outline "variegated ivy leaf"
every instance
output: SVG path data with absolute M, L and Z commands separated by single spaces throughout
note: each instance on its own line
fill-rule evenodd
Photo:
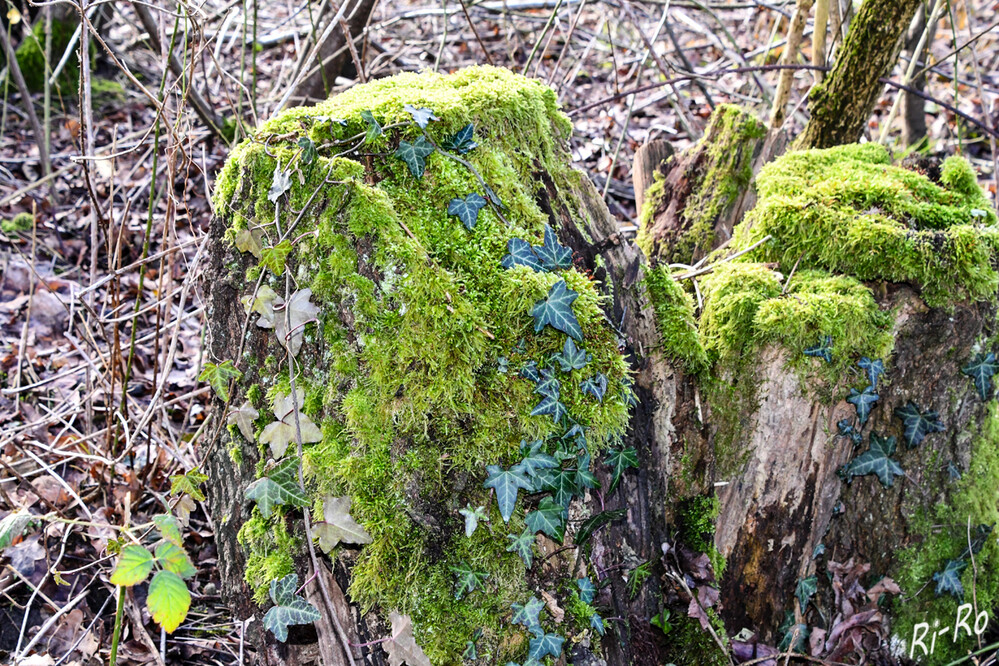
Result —
M 414 142 L 400 141 L 399 146 L 394 155 L 406 163 L 412 175 L 417 179 L 421 179 L 425 169 L 427 157 L 435 151 L 434 146 L 427 141 L 425 137 L 419 136 Z
M 531 313 L 535 320 L 535 331 L 539 332 L 549 325 L 558 330 L 569 335 L 578 341 L 582 341 L 582 331 L 571 306 L 578 296 L 576 292 L 568 289 L 564 280 L 560 280 L 551 287 L 546 298 L 537 302 Z
M 323 513 L 324 521 L 316 523 L 313 531 L 318 538 L 319 545 L 322 550 L 329 554 L 340 542 L 359 545 L 370 544 L 373 540 L 371 536 L 350 514 L 351 498 L 347 496 L 341 497 L 334 497 L 328 494 L 323 501 Z
M 238 380 L 243 374 L 236 368 L 231 360 L 226 360 L 219 364 L 206 362 L 198 380 L 208 382 L 218 397 L 224 402 L 229 401 L 229 384 L 230 380 L 234 379 Z
M 605 394 L 608 382 L 606 377 L 601 373 L 597 373 L 596 375 L 583 381 L 580 385 L 580 389 L 582 393 L 589 393 L 600 402 Z
M 493 488 L 496 492 L 498 505 L 504 522 L 508 522 L 513 512 L 520 489 L 530 490 L 534 487 L 532 481 L 526 477 L 522 469 L 515 466 L 507 470 L 503 470 L 499 465 L 489 465 L 486 470 L 488 475 L 487 479 L 484 483 L 484 487 Z
M 367 128 L 365 136 L 365 143 L 369 143 L 375 139 L 382 135 L 383 131 L 382 127 L 374 117 L 370 110 L 363 110 L 360 115 L 367 125 Z
M 319 308 L 310 302 L 312 292 L 310 288 L 304 288 L 292 294 L 284 310 L 275 312 L 275 333 L 280 344 L 285 345 L 291 344 L 289 350 L 293 356 L 297 356 L 302 346 L 304 334 L 304 326 L 315 319 L 319 313 Z M 276 306 L 281 304 L 275 302 Z
M 290 169 L 281 169 L 280 163 L 276 163 L 272 178 L 272 182 L 269 188 L 267 197 L 269 201 L 276 204 L 279 198 L 289 190 L 291 185 L 291 173 Z
M 895 408 L 894 413 L 902 420 L 904 427 L 904 433 L 903 437 L 909 449 L 917 447 L 929 434 L 946 431 L 946 426 L 940 421 L 938 412 L 930 410 L 923 412 L 910 400 L 904 407 Z
M 392 630 L 392 634 L 387 641 L 382 644 L 387 654 L 390 666 L 431 666 L 430 660 L 416 642 L 413 633 L 412 623 L 409 615 L 402 615 L 393 610 L 389 615 Z
M 884 487 L 892 487 L 895 476 L 904 476 L 905 472 L 891 456 L 895 453 L 896 443 L 894 437 L 884 438 L 872 432 L 869 439 L 869 449 L 855 458 L 846 466 L 844 471 L 848 480 L 856 476 L 862 476 L 868 474 L 876 474 Z
M 489 522 L 489 518 L 484 506 L 472 507 L 470 503 L 464 508 L 459 510 L 459 513 L 464 516 L 466 537 L 470 538 L 476 530 L 480 521 L 485 522 Z
M 604 463 L 612 468 L 612 481 L 608 492 L 612 493 L 619 483 L 625 469 L 639 467 L 639 462 L 636 449 L 630 447 L 619 449 L 608 449 Z
M 550 654 L 553 658 L 558 658 L 561 654 L 564 641 L 564 637 L 551 633 L 545 633 L 539 636 L 535 636 L 530 640 L 529 647 L 529 657 L 539 660 Z
M 470 593 L 484 585 L 485 581 L 490 575 L 485 572 L 480 572 L 475 570 L 466 562 L 462 561 L 457 567 L 450 567 L 451 570 L 457 577 L 455 589 L 455 599 L 460 600 Z
M 568 248 L 560 244 L 556 235 L 551 226 L 546 224 L 544 231 L 544 240 L 542 245 L 533 247 L 534 252 L 541 262 L 542 266 L 545 270 L 552 271 L 562 269 L 571 268 L 572 264 L 572 251 Z
M 431 109 L 422 107 L 418 108 L 410 104 L 404 104 L 404 110 L 410 114 L 416 124 L 422 129 L 426 128 L 430 121 L 440 121 L 440 118 L 436 116 Z
M 503 257 L 500 264 L 505 268 L 511 268 L 517 265 L 527 266 L 533 270 L 539 272 L 543 270 L 541 262 L 536 255 L 532 246 L 525 240 L 518 238 L 511 238 L 508 242 L 507 248 L 509 253 Z
M 303 444 L 318 442 L 322 440 L 322 432 L 307 415 L 300 411 L 304 402 L 304 390 L 299 386 L 296 390 L 296 398 L 294 402 L 289 394 L 280 394 L 275 398 L 274 413 L 277 420 L 267 425 L 262 432 L 259 439 L 260 443 L 270 445 L 273 458 L 278 459 L 283 457 L 291 443 L 297 443 L 297 437 L 300 430 Z M 298 427 L 296 427 L 295 415 L 298 411 Z
M 856 409 L 859 424 L 863 426 L 867 421 L 875 402 L 879 400 L 879 395 L 875 393 L 871 386 L 866 386 L 862 392 L 859 392 L 855 389 L 851 389 L 850 394 L 846 399 L 847 402 L 853 404 Z
M 532 566 L 533 558 L 533 546 L 535 542 L 535 534 L 525 529 L 520 535 L 508 534 L 506 538 L 510 541 L 510 545 L 506 548 L 507 552 L 514 552 L 519 555 L 528 569 Z
M 449 214 L 458 217 L 465 227 L 470 231 L 474 229 L 480 210 L 488 204 L 485 199 L 477 193 L 471 192 L 463 198 L 455 198 L 451 199 L 448 209 Z
M 263 618 L 264 627 L 272 632 L 279 643 L 287 640 L 289 626 L 294 625 L 308 624 L 318 621 L 321 617 L 320 612 L 310 603 L 295 593 L 298 587 L 298 574 L 292 573 L 283 578 L 271 581 L 270 588 L 270 596 L 275 605 L 267 611 Z
M 309 500 L 304 491 L 299 484 L 297 476 L 300 462 L 297 457 L 291 457 L 279 463 L 263 477 L 256 480 L 247 487 L 244 495 L 247 500 L 255 500 L 263 517 L 268 519 L 275 505 L 289 505 L 303 507 L 309 506 Z
M 240 406 L 230 412 L 227 418 L 227 425 L 236 425 L 245 439 L 250 442 L 254 442 L 254 421 L 259 417 L 259 412 L 252 405 L 249 400 L 245 400 Z

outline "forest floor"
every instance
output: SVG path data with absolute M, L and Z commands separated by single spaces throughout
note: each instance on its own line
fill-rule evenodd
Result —
M 27 511 L 32 521 L 7 545 L 0 529 L 0 662 L 42 665 L 106 663 L 116 608 L 109 576 L 118 548 L 170 509 L 183 519 L 184 542 L 196 567 L 191 613 L 177 631 L 163 635 L 145 608 L 145 586 L 137 586 L 124 598 L 126 624 L 118 663 L 232 663 L 241 660 L 241 633 L 217 592 L 212 526 L 201 504 L 171 495 L 172 478 L 199 469 L 210 388 L 199 381 L 204 361 L 205 308 L 199 268 L 212 209 L 211 189 L 231 147 L 208 129 L 191 108 L 188 85 L 202 94 L 219 117 L 236 118 L 240 135 L 270 116 L 291 78 L 291 68 L 308 34 L 308 3 L 209 2 L 162 11 L 160 43 L 168 43 L 177 25 L 185 77 L 164 71 L 164 54 L 150 46 L 130 3 L 111 3 L 95 35 L 85 31 L 97 54 L 84 86 L 92 91 L 90 105 L 79 104 L 76 79 L 65 79 L 47 102 L 41 91 L 30 98 L 47 142 L 48 164 L 15 81 L 3 68 L 0 141 L 0 519 Z M 767 118 L 778 72 L 766 68 L 780 60 L 793 1 L 691 0 L 630 2 L 571 0 L 487 0 L 471 3 L 397 0 L 378 4 L 359 52 L 368 79 L 433 67 L 442 72 L 489 61 L 550 83 L 576 127 L 571 147 L 577 165 L 594 180 L 626 232 L 637 222 L 630 166 L 635 149 L 652 138 L 666 138 L 679 150 L 697 141 L 714 105 L 733 101 Z M 927 152 L 966 155 L 978 169 L 987 190 L 996 198 L 995 145 L 978 126 L 999 127 L 999 1 L 958 0 L 932 34 L 926 94 L 947 104 L 927 103 Z M 806 95 L 814 74 L 797 71 L 786 129 L 793 135 L 807 119 Z M 868 127 L 868 139 L 878 141 L 896 96 L 888 87 Z M 44 20 L 39 9 L 7 13 L 13 43 L 21 42 L 24 23 Z M 898 118 L 883 139 L 902 153 Z M 810 22 L 800 63 L 809 62 Z M 338 79 L 336 91 L 356 84 L 356 80 Z M 905 57 L 890 78 L 902 80 Z

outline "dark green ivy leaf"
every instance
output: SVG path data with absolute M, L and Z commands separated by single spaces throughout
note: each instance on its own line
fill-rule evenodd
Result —
M 990 352 L 988 353 L 978 353 L 966 366 L 962 368 L 962 372 L 972 378 L 975 386 L 982 400 L 988 400 L 992 387 L 992 378 L 999 369 L 999 363 L 996 362 L 996 358 L 994 353 Z
M 575 481 L 577 486 L 581 489 L 583 488 L 596 489 L 600 487 L 599 479 L 588 469 L 581 467 L 575 471 Z
M 578 348 L 572 338 L 567 337 L 564 344 L 563 351 L 555 354 L 552 358 L 559 364 L 563 372 L 567 373 L 577 369 L 581 369 L 592 360 L 592 355 L 586 352 L 584 349 Z
M 531 416 L 540 416 L 547 415 L 551 416 L 556 424 L 560 422 L 567 414 L 567 410 L 565 406 L 557 397 L 549 395 L 545 395 L 539 403 L 532 409 Z
M 502 202 L 498 196 L 492 188 L 487 185 L 485 187 L 485 194 L 487 199 L 495 206 L 502 211 L 506 209 L 505 205 Z
M 854 477 L 873 473 L 878 477 L 884 487 L 892 487 L 895 476 L 904 476 L 905 472 L 895 460 L 890 457 L 895 453 L 896 443 L 894 437 L 883 438 L 872 432 L 869 439 L 869 449 L 855 458 L 846 466 L 845 471 L 848 480 Z
M 538 477 L 541 482 L 541 486 L 542 490 L 551 491 L 556 502 L 567 509 L 573 497 L 580 491 L 575 482 L 575 472 L 572 470 L 564 470 L 560 468 L 554 469 L 547 469 L 540 472 Z
M 604 636 L 606 629 L 603 621 L 601 617 L 595 611 L 590 618 L 590 624 L 591 628 L 595 630 L 600 636 Z
M 511 238 L 508 242 L 507 248 L 509 253 L 503 257 L 500 264 L 505 268 L 511 268 L 517 265 L 527 266 L 533 270 L 539 272 L 543 270 L 540 260 L 536 256 L 532 247 L 527 241 L 519 238 Z
M 880 397 L 874 392 L 871 386 L 866 386 L 862 392 L 859 392 L 855 389 L 851 389 L 850 394 L 846 399 L 847 402 L 853 404 L 856 409 L 859 424 L 863 426 L 867 421 L 874 404 Z
M 608 492 L 612 493 L 619 483 L 625 469 L 630 468 L 638 468 L 639 462 L 636 449 L 630 447 L 621 449 L 608 449 L 604 463 L 612 468 L 612 481 Z
M 272 632 L 279 642 L 287 641 L 288 626 L 313 623 L 319 620 L 321 616 L 318 610 L 303 598 L 295 594 L 298 587 L 298 574 L 292 573 L 281 579 L 276 579 L 270 582 L 270 596 L 275 605 L 267 611 L 263 618 L 264 627 Z
M 590 517 L 581 524 L 573 540 L 577 546 L 582 546 L 591 536 L 596 530 L 613 521 L 624 517 L 626 514 L 626 509 L 615 509 L 602 512 Z
M 425 169 L 427 157 L 435 151 L 434 146 L 427 141 L 425 137 L 419 136 L 414 142 L 400 141 L 399 146 L 394 155 L 406 163 L 412 175 L 417 179 L 421 179 Z
M 542 245 L 533 247 L 534 252 L 540 260 L 543 267 L 546 271 L 551 271 L 568 268 L 572 267 L 572 253 L 570 249 L 560 244 L 556 235 L 551 226 L 546 224 L 544 232 L 544 240 Z
M 884 364 L 882 360 L 878 359 L 873 360 L 867 357 L 862 357 L 858 363 L 858 366 L 865 371 L 868 380 L 873 389 L 876 390 L 879 379 L 884 372 Z
M 440 118 L 436 116 L 432 110 L 425 107 L 417 108 L 410 104 L 404 104 L 404 110 L 410 114 L 414 121 L 421 129 L 425 129 L 431 120 L 440 121 Z
M 963 559 L 967 558 L 971 555 L 976 555 L 982 550 L 993 530 L 993 525 L 981 524 L 976 527 L 974 538 L 973 536 L 970 546 L 966 546 L 959 558 Z
M 363 110 L 360 115 L 367 125 L 367 128 L 365 136 L 365 143 L 369 143 L 378 137 L 382 135 L 383 131 L 382 127 L 374 117 L 370 110 Z
M 558 467 L 558 461 L 552 456 L 541 451 L 542 441 L 538 440 L 531 443 L 530 447 L 525 456 L 513 469 L 523 471 L 527 476 L 535 478 L 540 470 Z
M 279 505 L 290 505 L 304 507 L 309 506 L 310 502 L 298 481 L 298 469 L 300 462 L 297 457 L 289 457 L 282 461 L 263 477 L 256 480 L 247 486 L 244 495 L 247 500 L 256 500 L 261 514 L 265 519 L 269 517 L 274 506 Z
M 946 427 L 939 419 L 938 412 L 934 411 L 921 412 L 914 402 L 910 401 L 903 407 L 895 408 L 894 413 L 902 420 L 904 427 L 904 439 L 910 449 L 919 445 L 928 434 L 945 431 Z
M 803 353 L 807 356 L 822 358 L 827 363 L 831 363 L 832 359 L 831 353 L 832 349 L 832 340 L 831 336 L 824 336 L 817 345 L 805 349 Z
M 582 393 L 589 393 L 595 397 L 601 403 L 607 387 L 607 378 L 601 373 L 597 373 L 595 376 L 585 380 L 580 385 L 580 389 Z
M 533 659 L 539 660 L 548 655 L 557 658 L 561 655 L 563 643 L 565 639 L 561 636 L 551 633 L 545 633 L 542 635 L 533 637 L 530 642 L 529 647 L 529 656 Z
M 448 214 L 457 216 L 468 230 L 474 229 L 479 212 L 487 203 L 483 197 L 473 191 L 467 195 L 464 199 L 458 198 L 451 199 L 448 209 Z
M 464 154 L 476 148 L 478 145 L 473 139 L 474 129 L 474 125 L 470 122 L 454 135 L 445 141 L 443 145 L 445 149 L 454 151 L 460 154 Z
M 554 328 L 573 337 L 577 341 L 582 341 L 582 331 L 571 306 L 578 296 L 576 292 L 568 289 L 564 280 L 559 280 L 551 288 L 546 298 L 537 302 L 531 313 L 535 320 L 535 332 L 540 332 L 546 325 L 550 325 Z
M 813 575 L 800 580 L 797 585 L 795 593 L 802 614 L 805 613 L 808 603 L 811 598 L 817 591 L 817 577 Z
M 315 161 L 317 154 L 317 150 L 313 141 L 308 137 L 303 136 L 298 139 L 297 144 L 302 150 L 301 159 L 302 163 L 308 165 Z
M 947 593 L 951 594 L 959 600 L 963 600 L 964 590 L 961 581 L 961 574 L 967 565 L 967 561 L 963 559 L 949 560 L 942 571 L 934 573 L 933 580 L 937 583 L 935 591 L 937 596 Z
M 539 394 L 557 399 L 560 397 L 560 383 L 554 375 L 552 371 L 546 368 L 540 369 L 540 376 L 536 386 L 534 392 Z
M 818 543 L 813 551 L 812 559 L 816 559 L 824 554 L 826 550 L 826 547 L 824 543 Z
M 524 475 L 523 470 L 515 466 L 507 471 L 496 465 L 489 465 L 487 469 L 488 477 L 483 487 L 495 489 L 500 512 L 504 522 L 508 522 L 514 510 L 519 489 L 531 490 L 534 484 Z
M 456 567 L 450 567 L 451 570 L 457 577 L 455 589 L 455 599 L 460 600 L 469 593 L 481 587 L 489 576 L 489 573 L 475 571 L 467 562 L 463 561 Z
M 579 590 L 579 597 L 582 602 L 588 604 L 592 603 L 595 596 L 596 588 L 595 586 L 589 577 L 585 577 L 576 580 L 576 583 Z
M 524 365 L 519 372 L 520 376 L 526 379 L 528 379 L 536 383 L 541 380 L 536 362 L 532 360 Z
M 530 530 L 535 533 L 542 532 L 561 543 L 564 537 L 566 512 L 564 508 L 549 497 L 544 497 L 536 510 L 526 514 L 525 523 Z
M 475 643 L 469 639 L 466 644 L 466 648 L 462 656 L 463 660 L 468 661 L 474 661 L 478 659 L 478 657 Z
M 512 620 L 513 624 L 521 624 L 536 636 L 544 634 L 540 624 L 540 611 L 545 608 L 545 603 L 533 595 L 526 604 L 514 603 L 511 607 L 513 611 L 513 615 Z
M 863 438 L 861 432 L 855 429 L 848 419 L 842 419 L 837 424 L 838 436 L 847 437 L 852 441 L 855 447 L 861 445 Z
M 533 546 L 535 542 L 535 534 L 526 529 L 519 535 L 508 534 L 507 539 L 511 542 L 507 549 L 507 552 L 514 552 L 520 556 L 527 568 L 532 567 L 533 557 Z

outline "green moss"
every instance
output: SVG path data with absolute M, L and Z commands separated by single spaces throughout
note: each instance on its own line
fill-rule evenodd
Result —
M 960 158 L 949 158 L 944 166 L 943 186 L 936 185 L 923 175 L 890 165 L 889 154 L 880 146 L 866 144 L 790 153 L 765 167 L 756 178 L 759 200 L 736 230 L 733 248 L 745 248 L 769 235 L 773 238 L 750 253 L 749 260 L 779 263 L 779 270 L 817 268 L 850 275 L 858 279 L 910 283 L 920 288 L 928 305 L 942 306 L 965 297 L 975 300 L 993 299 L 999 285 L 999 273 L 994 266 L 999 246 L 999 230 L 994 212 L 975 181 L 972 169 Z
M 721 580 L 725 567 L 725 559 L 717 549 L 714 544 L 715 523 L 720 511 L 720 503 L 717 497 L 713 495 L 699 495 L 682 501 L 677 515 L 678 519 L 677 524 L 681 541 L 696 551 L 707 554 L 711 562 L 716 579 Z
M 279 509 L 265 520 L 254 507 L 252 516 L 241 528 L 236 538 L 248 553 L 245 569 L 245 578 L 254 591 L 254 599 L 260 605 L 268 602 L 268 587 L 271 581 L 282 577 L 294 571 L 294 555 L 300 546 L 298 539 L 289 534 L 284 517 Z
M 645 190 L 642 208 L 639 212 L 639 228 L 636 234 L 635 242 L 652 264 L 655 260 L 655 247 L 650 229 L 654 222 L 655 216 L 662 202 L 665 192 L 665 177 L 659 169 L 653 173 L 653 183 Z
M 15 55 L 29 90 L 36 92 L 43 90 L 46 74 L 52 70 L 68 46 L 76 27 L 72 21 L 52 21 L 51 48 L 52 60 L 46 68 L 45 55 L 45 21 L 39 20 L 32 27 L 31 32 L 27 34 L 17 48 Z M 55 83 L 62 94 L 74 95 L 78 86 L 79 72 L 79 60 L 75 48 Z
M 649 270 L 646 274 L 646 286 L 655 311 L 657 324 L 663 349 L 667 356 L 683 364 L 689 372 L 696 373 L 707 368 L 708 358 L 700 339 L 695 318 L 693 298 L 683 288 L 667 271 L 665 267 L 658 267 Z
M 0 231 L 9 235 L 30 231 L 34 224 L 34 216 L 30 213 L 26 212 L 22 212 L 15 215 L 11 220 L 4 220 L 0 221 Z
M 956 490 L 951 492 L 947 503 L 940 502 L 916 518 L 917 532 L 922 534 L 922 541 L 900 552 L 898 570 L 892 574 L 904 593 L 895 603 L 893 633 L 908 644 L 912 637 L 915 624 L 926 621 L 932 626 L 953 626 L 960 601 L 950 595 L 936 596 L 933 574 L 943 569 L 948 560 L 958 558 L 967 547 L 969 520 L 973 534 L 976 527 L 983 524 L 999 528 L 999 404 L 992 400 L 980 431 L 971 446 L 970 467 L 956 483 Z M 971 603 L 973 590 L 977 609 L 992 612 L 999 606 L 999 541 L 992 535 L 974 559 L 975 567 L 969 563 L 962 576 L 962 585 L 965 591 L 964 602 Z M 967 649 L 972 649 L 973 640 L 962 633 L 962 639 L 955 643 L 948 638 L 937 641 L 935 653 L 925 661 L 929 664 L 944 664 L 966 655 Z
M 266 124 L 258 136 L 239 145 L 219 176 L 214 202 L 233 239 L 236 230 L 253 228 L 263 234 L 265 247 L 274 246 L 289 224 L 296 224 L 287 269 L 299 288 L 310 286 L 320 311 L 319 322 L 307 325 L 296 383 L 306 391 L 304 411 L 322 428 L 322 441 L 305 447 L 303 471 L 315 507 L 324 494 L 350 495 L 353 515 L 374 538 L 354 560 L 349 595 L 365 607 L 411 614 L 418 641 L 435 664 L 455 664 L 474 630 L 484 629 L 479 651 L 519 659 L 526 636 L 506 623 L 510 604 L 529 595 L 522 561 L 507 549 L 506 535 L 523 530 L 523 499 L 510 523 L 505 525 L 483 484 L 485 465 L 517 462 L 521 440 L 561 435 L 550 418 L 529 415 L 538 401 L 532 385 L 515 372 L 528 360 L 547 361 L 562 348 L 566 336 L 550 328 L 535 334 L 530 310 L 560 278 L 579 295 L 573 306 L 592 360 L 585 369 L 559 375 L 562 401 L 585 428 L 593 455 L 622 436 L 628 417 L 627 367 L 604 315 L 602 299 L 587 275 L 573 269 L 544 274 L 499 265 L 511 236 L 540 244 L 548 217 L 535 201 L 538 169 L 550 175 L 560 192 L 569 192 L 578 177 L 571 171 L 565 143 L 571 128 L 550 89 L 501 69 L 482 67 L 447 76 L 405 74 L 360 86 L 316 107 L 290 110 Z M 415 140 L 414 127 L 393 128 L 361 150 L 367 157 L 344 153 L 367 128 L 360 114 L 368 109 L 384 127 L 409 119 L 403 104 L 430 107 L 440 119 L 426 129 L 437 145 L 471 121 L 479 147 L 465 156 L 505 203 L 504 221 L 487 207 L 471 232 L 446 211 L 451 199 L 482 189 L 473 172 L 437 152 L 429 156 L 424 176 L 418 182 L 392 153 L 400 140 Z M 489 574 L 485 590 L 456 601 L 452 568 L 463 562 Z M 458 510 L 468 504 L 488 506 L 492 519 L 467 540 Z M 288 390 L 287 372 L 265 361 L 259 371 L 267 379 L 268 401 Z M 277 165 L 292 171 L 290 188 L 279 209 L 267 197 Z M 609 379 L 603 402 L 582 393 L 579 385 L 598 371 Z M 319 150 L 311 165 L 300 164 L 297 139 L 307 135 Z M 246 539 L 254 562 L 270 561 L 265 542 Z M 269 581 L 259 565 L 247 577 L 260 597 Z M 509 373 L 495 371 L 498 357 L 509 358 Z M 269 285 L 283 293 L 283 279 Z
M 729 666 L 730 662 L 727 654 L 719 647 L 710 634 L 701 627 L 698 620 L 688 617 L 685 608 L 683 612 L 673 612 L 667 635 L 667 649 L 664 661 L 678 666 Z M 721 625 L 721 622 L 714 610 L 709 608 L 707 613 L 713 625 Z M 724 635 L 723 627 L 718 627 L 723 630 L 720 635 Z

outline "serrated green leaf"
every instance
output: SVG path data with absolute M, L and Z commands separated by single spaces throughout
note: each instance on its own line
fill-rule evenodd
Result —
M 850 394 L 845 400 L 855 406 L 859 424 L 863 426 L 867 421 L 875 402 L 879 401 L 879 395 L 875 393 L 871 386 L 867 386 L 861 393 L 851 387 Z
M 431 109 L 422 107 L 418 108 L 410 104 L 404 104 L 404 110 L 410 114 L 416 124 L 422 129 L 426 128 L 430 121 L 440 121 L 440 118 L 436 116 Z
M 582 602 L 590 605 L 594 599 L 596 591 L 596 587 L 588 576 L 576 580 L 576 584 L 579 590 L 579 597 Z
M 873 390 L 877 390 L 877 385 L 880 377 L 884 372 L 884 364 L 882 360 L 878 359 L 873 360 L 867 357 L 862 357 L 858 363 L 858 366 L 865 371 L 868 380 Z
M 905 472 L 894 459 L 890 458 L 894 453 L 896 446 L 894 437 L 883 438 L 873 432 L 869 439 L 869 449 L 855 458 L 846 466 L 845 471 L 848 480 L 854 477 L 875 473 L 885 488 L 892 487 L 895 476 L 904 476 Z
M 481 209 L 487 205 L 486 201 L 482 196 L 472 191 L 463 198 L 455 198 L 451 199 L 448 209 L 448 213 L 457 217 L 468 230 L 473 230 L 477 221 L 478 215 Z
M 574 538 L 574 542 L 581 547 L 592 535 L 596 530 L 613 521 L 623 518 L 626 514 L 626 509 L 616 509 L 602 512 L 590 517 L 581 524 Z
M 537 302 L 531 313 L 535 320 L 535 331 L 540 332 L 547 324 L 579 341 L 582 341 L 582 331 L 571 306 L 578 296 L 576 292 L 568 289 L 564 280 L 560 280 L 551 287 L 546 298 Z
M 153 521 L 163 539 L 182 547 L 183 541 L 180 526 L 175 518 L 172 515 L 164 514 L 153 516 Z
M 546 633 L 542 635 L 532 637 L 529 644 L 529 657 L 540 660 L 547 655 L 557 658 L 561 655 L 564 637 L 551 633 Z
M 507 247 L 508 253 L 502 258 L 501 263 L 503 267 L 508 269 L 514 266 L 519 265 L 527 266 L 533 270 L 539 272 L 543 270 L 541 263 L 536 255 L 532 246 L 525 240 L 518 238 L 513 238 L 508 241 Z
M 476 530 L 480 521 L 484 522 L 488 522 L 489 518 L 484 506 L 473 507 L 469 504 L 464 508 L 459 510 L 459 513 L 464 516 L 465 524 L 465 533 L 467 538 L 471 538 Z
M 238 379 L 242 376 L 242 372 L 235 368 L 231 360 L 226 360 L 217 365 L 210 362 L 205 362 L 202 372 L 197 380 L 207 382 L 212 388 L 220 399 L 226 403 L 229 399 L 229 383 L 230 379 Z
M 319 611 L 303 598 L 295 594 L 298 587 L 298 574 L 292 573 L 279 580 L 273 580 L 270 585 L 270 595 L 275 606 L 268 610 L 263 619 L 264 627 L 272 632 L 279 642 L 286 642 L 288 633 L 288 627 L 292 625 L 308 624 L 318 621 L 321 617 Z
M 482 587 L 489 574 L 485 572 L 480 572 L 475 570 L 466 562 L 462 561 L 457 567 L 450 567 L 451 570 L 457 577 L 455 589 L 455 599 L 460 600 L 473 591 Z
M 192 470 L 182 475 L 175 475 L 170 477 L 171 483 L 171 489 L 170 493 L 174 495 L 186 494 L 196 501 L 205 501 L 205 496 L 199 486 L 203 483 L 208 480 L 207 475 L 201 473 L 196 470 Z
M 964 590 L 961 581 L 961 574 L 967 565 L 967 561 L 963 559 L 956 560 L 948 560 L 943 570 L 933 574 L 933 579 L 937 584 L 935 590 L 936 595 L 950 594 L 959 600 L 963 600 Z
M 612 468 L 612 481 L 608 492 L 612 493 L 619 483 L 625 469 L 639 467 L 639 462 L 637 452 L 634 448 L 629 447 L 620 449 L 610 449 L 607 451 L 604 463 Z
M 564 508 L 549 497 L 543 497 L 537 509 L 527 514 L 525 518 L 525 523 L 528 529 L 535 533 L 541 532 L 561 543 L 564 537 L 566 513 Z
M 147 549 L 139 545 L 127 545 L 121 550 L 117 564 L 110 578 L 111 584 L 119 586 L 132 586 L 146 580 L 153 567 L 154 559 Z
M 832 348 L 832 340 L 831 336 L 824 336 L 817 345 L 805 349 L 803 353 L 807 356 L 822 358 L 827 363 L 832 363 L 832 358 L 831 354 Z
M 274 275 L 279 276 L 283 275 L 287 259 L 293 248 L 291 241 L 286 239 L 274 246 L 262 249 L 260 253 L 259 265 L 271 271 Z
M 795 595 L 798 601 L 801 613 L 804 614 L 807 608 L 809 600 L 813 597 L 817 590 L 817 577 L 813 575 L 800 580 L 796 587 Z
M 541 262 L 543 268 L 548 271 L 553 271 L 572 267 L 572 251 L 567 247 L 561 245 L 558 240 L 557 236 L 550 225 L 545 224 L 543 245 L 532 247 L 536 255 Z
M 365 110 L 360 113 L 361 118 L 367 123 L 367 128 L 365 136 L 365 143 L 369 143 L 375 139 L 382 135 L 383 131 L 382 127 L 374 117 L 370 110 Z
M 589 393 L 600 402 L 605 394 L 608 382 L 606 377 L 602 373 L 598 373 L 591 378 L 587 379 L 580 384 L 580 389 L 582 393 Z
M 179 545 L 170 541 L 166 541 L 157 546 L 155 553 L 156 559 L 165 570 L 175 573 L 183 579 L 189 578 L 197 574 L 197 570 L 190 559 L 186 551 Z
M 11 545 L 15 539 L 22 535 L 24 531 L 30 523 L 32 519 L 32 515 L 25 509 L 20 509 L 9 514 L 2 520 L 0 520 L 0 554 L 7 547 Z
M 529 490 L 533 488 L 533 482 L 524 474 L 523 470 L 515 466 L 507 470 L 503 470 L 500 466 L 490 464 L 487 468 L 487 479 L 484 483 L 484 487 L 495 489 L 498 504 L 504 523 L 509 522 L 515 506 L 519 489 Z
M 572 338 L 567 337 L 564 344 L 562 352 L 553 355 L 553 360 L 557 361 L 563 372 L 567 373 L 585 367 L 592 359 L 592 355 L 586 352 L 585 349 L 578 348 Z
M 422 135 L 413 142 L 401 141 L 399 146 L 393 155 L 406 163 L 412 175 L 417 179 L 421 179 L 425 169 L 427 157 L 435 151 L 434 147 Z
M 479 146 L 473 139 L 474 129 L 474 125 L 469 123 L 447 140 L 443 144 L 445 149 L 454 151 L 460 154 L 464 154 Z
M 169 570 L 163 570 L 156 573 L 150 584 L 146 603 L 154 621 L 161 626 L 166 633 L 172 633 L 185 619 L 191 604 L 191 597 L 186 585 L 179 575 Z
M 545 608 L 545 603 L 533 595 L 525 604 L 516 603 L 512 604 L 513 615 L 512 620 L 513 624 L 519 624 L 524 626 L 529 631 L 537 636 L 543 634 L 540 623 L 540 611 Z
M 979 353 L 974 357 L 970 361 L 967 365 L 962 368 L 962 373 L 971 377 L 978 392 L 982 400 L 988 400 L 992 390 L 992 378 L 999 369 L 999 363 L 996 362 L 996 357 L 994 353 L 991 352 L 987 353 Z
M 904 407 L 899 407 L 894 410 L 895 415 L 902 420 L 904 427 L 903 437 L 909 449 L 916 448 L 929 434 L 946 431 L 946 426 L 940 421 L 938 412 L 930 410 L 923 412 L 910 400 Z
M 308 507 L 310 502 L 308 498 L 298 482 L 297 473 L 300 462 L 297 458 L 293 457 L 282 461 L 264 477 L 256 480 L 246 488 L 245 495 L 246 500 L 256 500 L 261 514 L 265 518 L 269 517 L 274 506 L 281 505 L 290 505 L 302 507 Z
M 520 556 L 527 568 L 532 567 L 533 557 L 533 546 L 535 542 L 535 534 L 526 529 L 519 535 L 508 534 L 507 539 L 512 543 L 506 548 L 507 552 L 514 552 Z

